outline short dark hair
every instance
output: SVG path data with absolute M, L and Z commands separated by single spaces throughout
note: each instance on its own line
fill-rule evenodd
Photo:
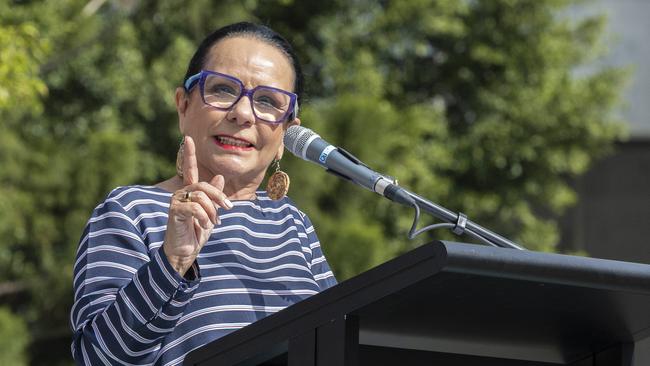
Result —
M 304 78 L 299 60 L 290 43 L 282 36 L 267 26 L 248 22 L 240 22 L 225 26 L 216 30 L 203 39 L 190 61 L 184 80 L 186 80 L 191 76 L 199 73 L 205 64 L 208 55 L 212 46 L 221 40 L 229 37 L 241 35 L 244 36 L 252 36 L 277 48 L 285 54 L 289 59 L 294 72 L 294 82 L 293 91 L 298 97 L 297 101 L 299 106 L 301 104 L 304 87 Z

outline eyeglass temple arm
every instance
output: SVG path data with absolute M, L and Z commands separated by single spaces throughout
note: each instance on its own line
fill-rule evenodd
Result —
M 201 74 L 201 72 L 191 76 L 185 81 L 184 86 L 185 90 L 189 92 L 193 86 L 194 83 L 200 78 Z
M 289 116 L 290 120 L 293 120 L 298 117 L 299 107 L 297 97 L 297 95 L 294 102 L 294 105 L 293 110 Z

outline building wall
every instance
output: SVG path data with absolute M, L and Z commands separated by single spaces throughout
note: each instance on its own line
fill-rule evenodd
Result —
M 606 39 L 611 54 L 596 63 L 595 67 L 605 64 L 632 68 L 633 75 L 624 95 L 625 105 L 618 113 L 627 121 L 630 139 L 619 143 L 615 154 L 595 164 L 588 173 L 574 182 L 579 198 L 578 204 L 566 214 L 561 224 L 562 228 L 561 246 L 565 249 L 579 249 L 594 257 L 650 264 L 650 20 L 650 0 L 596 0 L 582 4 L 582 9 L 576 9 L 574 16 L 598 13 L 604 13 L 609 18 Z M 633 366 L 650 366 L 650 337 L 636 344 Z
M 631 68 L 633 72 L 630 82 L 624 94 L 624 104 L 618 113 L 628 123 L 629 140 L 618 143 L 615 154 L 595 164 L 589 172 L 574 183 L 579 197 L 579 203 L 565 215 L 562 224 L 561 248 L 583 250 L 594 257 L 646 263 L 650 263 L 650 20 L 650 0 L 595 0 L 583 4 L 572 11 L 571 16 L 577 18 L 594 14 L 606 14 L 608 21 L 605 37 L 609 50 L 608 55 L 596 61 L 593 66 L 612 65 Z
M 590 171 L 575 182 L 575 187 L 579 195 L 579 203 L 569 211 L 562 222 L 562 247 L 586 251 L 589 255 L 594 257 L 646 263 L 650 264 L 650 139 L 628 141 L 617 146 L 617 153 L 597 163 Z

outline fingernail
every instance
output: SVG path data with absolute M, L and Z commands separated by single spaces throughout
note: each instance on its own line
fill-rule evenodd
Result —
M 219 217 L 217 217 L 216 220 L 216 225 L 220 225 L 221 223 L 221 221 Z
M 228 209 L 230 209 L 234 206 L 230 200 L 226 199 L 224 199 L 224 203 Z

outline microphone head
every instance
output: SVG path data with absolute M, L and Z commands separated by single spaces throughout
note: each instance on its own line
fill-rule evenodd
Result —
M 283 141 L 286 149 L 295 155 L 307 161 L 306 153 L 308 145 L 316 138 L 321 137 L 313 131 L 307 128 L 297 125 L 293 125 L 289 127 L 285 133 Z

